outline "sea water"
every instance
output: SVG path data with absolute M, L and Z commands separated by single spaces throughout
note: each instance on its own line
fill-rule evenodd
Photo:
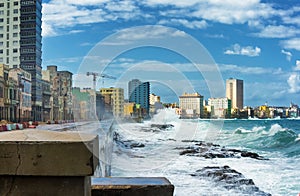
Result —
M 166 109 L 161 111 L 150 120 L 143 123 L 124 123 L 118 122 L 115 131 L 123 141 L 141 143 L 145 145 L 143 148 L 131 148 L 121 143 L 115 143 L 112 161 L 112 176 L 156 177 L 160 176 L 167 177 L 175 187 L 175 195 L 251 195 L 235 189 L 230 190 L 226 189 L 218 183 L 205 178 L 192 176 L 195 171 L 207 166 L 222 166 L 227 165 L 241 173 L 247 178 L 252 179 L 257 187 L 261 190 L 274 195 L 298 195 L 300 191 L 300 119 L 292 119 L 260 120 L 256 119 L 246 120 L 209 120 L 195 119 L 191 120 L 179 119 L 173 109 Z M 177 147 L 186 147 L 190 144 L 182 141 L 184 140 L 198 140 L 210 142 L 231 148 L 255 152 L 269 160 L 259 160 L 248 158 L 226 158 L 206 159 L 202 157 L 188 156 L 180 156 Z M 175 127 L 164 130 L 158 130 L 149 128 L 152 124 L 171 124 Z

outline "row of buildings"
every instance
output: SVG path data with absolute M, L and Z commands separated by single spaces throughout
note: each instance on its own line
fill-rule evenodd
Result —
M 19 68 L 9 68 L 9 66 L 4 64 L 0 64 L 0 119 L 13 122 L 20 122 L 32 120 L 33 121 L 60 120 L 72 120 L 72 73 L 67 71 L 57 71 L 57 66 L 48 66 L 47 69 L 42 71 L 42 77 L 39 84 L 41 88 L 40 92 L 41 96 L 41 106 L 39 109 L 39 114 L 34 111 L 35 106 L 32 100 L 34 95 L 33 90 L 33 81 L 32 76 L 29 72 Z
M 231 78 L 226 81 L 226 97 L 216 98 L 209 98 L 207 103 L 203 96 L 198 93 L 185 93 L 179 97 L 179 107 L 177 110 L 177 114 L 184 118 L 230 118 L 232 113 L 234 113 L 234 109 L 239 111 L 243 109 L 243 80 L 240 80 Z
M 72 92 L 73 98 L 73 104 L 74 110 L 73 112 L 75 120 L 86 120 L 96 118 L 99 120 L 113 117 L 121 119 L 133 119 L 137 121 L 148 118 L 158 110 L 164 108 L 160 101 L 160 97 L 154 94 L 150 94 L 150 82 L 142 82 L 138 79 L 134 79 L 128 82 L 128 99 L 124 99 L 124 89 L 111 87 L 109 88 L 102 88 L 98 91 L 91 89 L 87 89 L 73 88 Z
M 183 118 L 295 118 L 300 117 L 300 111 L 299 106 L 292 103 L 288 107 L 268 106 L 267 103 L 263 105 L 254 108 L 250 107 L 244 107 L 244 87 L 243 80 L 235 79 L 231 78 L 226 80 L 226 97 L 216 98 L 209 98 L 207 102 L 199 93 L 190 93 L 192 94 L 185 93 L 179 97 L 179 106 L 175 112 Z

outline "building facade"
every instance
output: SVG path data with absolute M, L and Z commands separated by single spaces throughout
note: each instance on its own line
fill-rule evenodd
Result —
M 198 93 L 194 93 L 190 94 L 188 93 L 184 93 L 183 95 L 179 97 L 179 106 L 181 110 L 181 117 L 186 118 L 200 118 L 203 114 L 203 96 L 202 96 Z
M 114 88 L 110 87 L 112 88 L 102 88 L 100 89 L 100 93 L 104 98 L 104 100 L 106 105 L 111 105 L 113 116 L 116 118 L 123 117 L 124 113 L 124 89 L 120 88 Z
M 51 94 L 52 99 L 51 104 L 50 120 L 72 120 L 73 118 L 73 114 L 72 110 L 73 106 L 72 101 L 72 73 L 68 71 L 59 71 L 57 70 L 57 66 L 53 65 L 49 66 L 47 66 L 47 70 L 43 70 L 42 75 L 43 75 L 42 79 L 50 82 Z
M 243 109 L 244 101 L 244 93 L 243 80 L 235 79 L 231 78 L 226 80 L 226 97 L 232 101 L 232 109 Z
M 136 79 L 132 79 L 134 80 L 129 81 L 128 85 L 129 101 L 131 103 L 141 104 L 139 105 L 146 110 L 146 112 L 145 116 L 149 116 L 150 106 L 150 83 L 148 82 L 142 82 Z
M 14 68 L 9 70 L 9 77 L 16 81 L 17 81 L 17 87 L 18 85 L 17 92 L 19 97 L 18 114 L 18 121 L 22 122 L 26 121 L 33 120 L 31 114 L 32 110 L 32 106 L 31 97 L 32 96 L 31 91 L 31 74 L 28 72 L 20 68 Z
M 0 4 L 0 63 L 8 64 L 10 68 L 21 68 L 31 74 L 32 84 L 31 98 L 32 100 L 32 112 L 33 120 L 41 120 L 42 116 L 42 85 L 41 81 L 42 77 L 41 71 L 42 55 L 42 42 L 41 30 L 42 16 L 41 12 L 42 8 L 42 0 L 15 0 L 13 1 L 1 1 Z
M 231 100 L 227 98 L 209 98 L 208 101 L 208 105 L 211 106 L 211 117 L 216 118 L 229 118 L 231 113 Z

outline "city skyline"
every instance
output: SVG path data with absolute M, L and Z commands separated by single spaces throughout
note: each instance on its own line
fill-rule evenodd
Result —
M 62 69 L 67 69 L 76 74 L 83 59 L 95 45 L 109 35 L 120 32 L 126 28 L 144 25 L 162 25 L 178 29 L 177 35 L 183 32 L 193 37 L 205 47 L 214 59 L 219 68 L 222 75 L 224 84 L 226 79 L 231 77 L 244 79 L 245 83 L 244 105 L 263 105 L 266 101 L 271 105 L 287 105 L 292 101 L 298 104 L 300 87 L 299 34 L 299 9 L 300 3 L 294 0 L 284 2 L 251 0 L 241 3 L 237 1 L 208 1 L 204 3 L 198 0 L 185 2 L 179 1 L 164 1 L 148 0 L 143 2 L 133 1 L 108 1 L 104 0 L 80 1 L 67 0 L 65 1 L 49 0 L 43 2 L 43 67 L 53 64 L 57 65 Z M 206 86 L 206 82 L 200 74 L 194 72 L 189 62 L 181 56 L 169 51 L 150 48 L 141 48 L 137 50 L 133 50 L 118 56 L 113 63 L 116 66 L 107 73 L 118 78 L 124 72 L 124 68 L 129 64 L 137 65 L 145 65 L 147 72 L 154 74 L 156 68 L 166 64 L 172 67 L 180 67 L 182 72 L 195 87 L 195 91 L 201 92 L 206 98 L 211 96 Z M 166 99 L 165 102 L 171 102 L 179 93 L 174 93 L 174 89 L 169 89 L 165 84 L 153 84 L 153 93 L 159 94 Z M 144 33 L 145 37 L 157 36 L 163 31 L 149 32 Z M 162 76 L 162 71 L 172 73 L 172 69 L 159 70 L 164 82 L 170 79 Z M 140 37 L 128 30 L 125 35 L 132 38 Z M 105 83 L 106 87 L 113 86 L 115 81 L 106 80 Z M 87 78 L 85 85 L 91 87 L 93 82 Z M 136 71 L 128 80 L 138 77 Z M 182 88 L 181 82 L 177 82 L 178 88 Z

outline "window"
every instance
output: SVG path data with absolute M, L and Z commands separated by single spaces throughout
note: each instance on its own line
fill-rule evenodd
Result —
M 4 15 L 4 10 L 0 10 L 0 15 Z
M 0 34 L 0 38 L 3 38 L 3 34 Z
M 14 2 L 14 6 L 17 6 L 18 4 L 18 2 Z
M 18 37 L 18 33 L 13 33 L 13 37 Z
M 13 61 L 15 62 L 18 61 L 18 57 L 13 57 Z
M 13 41 L 13 45 L 16 46 L 18 45 L 18 41 Z
M 3 29 L 3 26 L 0 26 L 0 31 L 3 31 L 4 27 Z
M 13 25 L 13 29 L 15 30 L 18 29 L 18 25 Z
M 3 58 L 1 56 L 0 58 L 0 62 L 3 62 Z
M 18 21 L 18 17 L 13 17 L 13 21 Z
M 18 65 L 13 65 L 13 68 L 18 68 Z
M 0 42 L 0 46 L 3 46 L 3 42 Z
M 18 51 L 18 49 L 13 49 L 13 53 L 17 53 Z
M 0 50 L 0 54 L 3 54 L 3 50 Z
M 13 12 L 14 14 L 18 14 L 18 9 L 14 9 Z
M 4 3 L 0 3 L 0 7 L 4 7 Z
M 5 20 L 2 18 L 0 18 L 0 22 L 3 22 Z

